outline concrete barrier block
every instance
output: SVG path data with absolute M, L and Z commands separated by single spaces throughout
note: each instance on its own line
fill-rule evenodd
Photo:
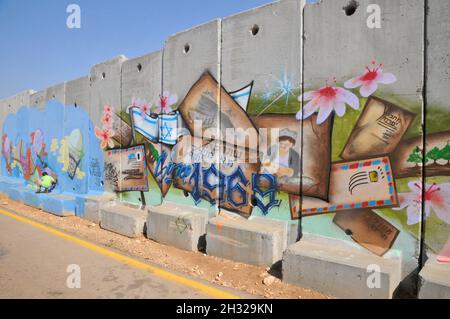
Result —
M 22 197 L 23 203 L 27 205 L 36 208 L 41 209 L 44 207 L 43 206 L 40 195 L 35 192 L 35 190 L 29 190 L 27 191 L 23 191 L 22 193 Z
M 20 187 L 25 185 L 25 181 L 22 179 L 13 178 L 2 176 L 0 178 L 0 191 L 4 193 L 6 193 L 6 190 L 10 188 L 15 188 Z
M 300 88 L 301 78 L 300 74 L 301 68 L 301 10 L 300 1 L 293 0 L 272 3 L 224 18 L 222 22 L 222 85 L 230 92 L 239 89 L 253 81 L 254 81 L 252 92 L 253 100 L 256 94 L 263 94 L 270 90 L 276 91 L 278 83 L 286 79 L 290 82 L 293 90 Z
M 139 236 L 143 234 L 147 216 L 147 212 L 140 209 L 114 203 L 105 205 L 100 208 L 100 227 L 131 238 Z
M 217 19 L 210 22 L 173 35 L 166 40 L 164 52 L 163 85 L 163 90 L 177 94 L 180 102 L 184 97 L 192 86 L 207 69 L 218 81 L 218 70 L 220 66 L 219 55 L 220 57 L 219 34 L 220 20 Z
M 100 195 L 90 195 L 83 197 L 84 203 L 84 211 L 81 217 L 95 223 L 100 223 L 100 207 L 116 199 L 116 195 L 113 193 L 104 193 Z
M 147 226 L 147 237 L 158 242 L 186 250 L 192 251 L 203 250 L 205 247 L 204 237 L 206 233 L 206 225 L 208 221 L 208 210 L 183 205 L 179 205 L 171 203 L 164 203 L 164 205 L 152 207 L 148 209 Z
M 66 82 L 65 91 L 65 105 L 72 105 L 85 108 L 87 111 L 89 108 L 89 95 L 90 81 L 89 76 L 85 76 L 80 78 Z
M 51 86 L 46 89 L 46 99 L 45 97 L 46 102 L 52 100 L 56 100 L 63 104 L 65 104 L 65 89 L 66 83 L 65 82 Z
M 116 113 L 120 112 L 121 98 L 121 71 L 122 63 L 128 59 L 125 56 L 121 55 L 110 60 L 94 65 L 90 71 L 90 106 L 89 111 L 91 119 L 95 125 L 101 126 L 101 120 L 104 106 L 108 105 L 112 107 Z
M 22 195 L 21 191 L 17 188 L 7 188 L 5 192 L 10 199 L 16 201 L 22 201 Z
M 63 194 L 41 193 L 37 195 L 39 195 L 42 203 L 42 209 L 47 212 L 51 213 L 55 215 L 64 217 L 65 216 L 74 216 L 75 214 L 76 201 L 74 196 Z
M 207 233 L 206 237 L 207 247 L 207 253 L 211 255 L 246 263 L 258 265 L 270 266 L 281 259 L 287 242 L 287 223 L 263 218 L 254 218 L 250 220 L 239 218 L 226 217 L 220 215 L 210 219 L 207 225 Z
M 133 97 L 146 100 L 150 105 L 154 104 L 156 100 L 162 92 L 162 51 L 158 51 L 146 55 L 125 61 L 122 65 L 122 104 L 123 110 L 126 106 L 130 105 Z
M 46 90 L 41 90 L 30 95 L 30 107 L 35 107 L 39 109 L 43 109 L 45 107 L 47 100 L 47 94 Z
M 340 240 L 305 234 L 300 241 L 289 246 L 283 256 L 282 267 L 283 281 L 287 283 L 313 289 L 320 292 L 333 295 L 339 298 L 392 298 L 394 291 L 400 283 L 401 273 L 401 260 L 379 257 Z
M 428 254 L 428 259 L 419 274 L 421 279 L 421 283 L 419 293 L 419 299 L 450 299 L 450 264 L 440 263 L 436 262 L 436 255 Z

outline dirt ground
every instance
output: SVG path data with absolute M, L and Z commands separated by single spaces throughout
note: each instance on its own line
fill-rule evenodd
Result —
M 11 200 L 0 193 L 0 206 L 28 218 L 64 231 L 68 233 L 101 245 L 114 248 L 128 255 L 140 257 L 169 270 L 173 270 L 208 281 L 214 284 L 235 289 L 257 296 L 267 298 L 300 299 L 328 299 L 333 298 L 308 289 L 294 286 L 281 282 L 281 269 L 272 269 L 240 263 L 204 254 L 200 252 L 190 252 L 164 245 L 148 239 L 143 236 L 138 238 L 129 238 L 100 228 L 98 224 L 76 217 L 59 217 L 43 211 Z

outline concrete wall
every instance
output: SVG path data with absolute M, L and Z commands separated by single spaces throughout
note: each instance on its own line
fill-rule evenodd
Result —
M 428 0 L 428 12 L 422 0 L 324 0 L 304 6 L 301 0 L 285 0 L 212 21 L 168 37 L 161 51 L 130 59 L 120 56 L 93 66 L 87 76 L 59 84 L 38 92 L 26 91 L 0 101 L 0 122 L 3 134 L 0 190 L 17 199 L 64 214 L 69 211 L 84 217 L 85 205 L 89 200 L 89 215 L 97 221 L 100 210 L 92 201 L 110 193 L 118 205 L 158 206 L 173 205 L 189 206 L 218 219 L 210 220 L 206 228 L 206 242 L 210 241 L 210 253 L 245 261 L 246 254 L 241 247 L 253 247 L 258 255 L 265 249 L 274 250 L 266 255 L 277 256 L 305 233 L 304 247 L 321 245 L 321 240 L 306 241 L 316 237 L 334 241 L 344 248 L 329 257 L 312 258 L 303 246 L 289 249 L 285 261 L 302 259 L 305 264 L 339 264 L 340 278 L 351 280 L 344 254 L 370 255 L 382 265 L 389 264 L 389 287 L 372 295 L 389 297 L 404 292 L 417 293 L 417 274 L 424 264 L 420 257 L 429 253 L 442 261 L 450 258 L 450 210 L 448 181 L 450 153 L 448 126 L 448 86 L 450 82 L 448 52 L 450 6 L 445 3 Z M 236 154 L 250 155 L 256 150 L 224 140 L 219 134 L 230 128 L 239 127 L 256 132 L 260 152 L 257 163 L 237 163 Z M 49 196 L 33 197 L 30 193 L 46 167 L 58 179 L 57 187 Z M 211 136 L 199 135 L 193 129 L 194 119 L 201 119 L 216 133 Z M 422 163 L 425 162 L 427 204 L 421 212 Z M 285 273 L 294 284 L 306 284 L 297 276 Z M 18 193 L 10 191 L 18 182 L 24 187 Z M 258 243 L 248 243 L 254 228 Z M 163 233 L 174 242 L 179 242 L 175 234 Z M 233 156 L 223 149 L 229 145 L 234 147 Z M 351 268 L 363 267 L 364 262 L 355 261 Z M 295 272 L 296 266 L 290 264 L 284 269 Z M 160 211 L 158 220 L 169 223 Z M 145 154 L 140 154 L 139 145 L 145 145 Z M 319 287 L 326 287 L 327 276 Z

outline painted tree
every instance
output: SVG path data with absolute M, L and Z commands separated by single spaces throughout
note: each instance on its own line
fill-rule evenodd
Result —
M 410 154 L 407 160 L 407 162 L 414 163 L 417 168 L 418 166 L 418 164 L 422 162 L 422 153 L 418 146 L 416 146 Z
M 450 164 L 450 145 L 448 144 L 443 148 L 441 150 L 441 157 L 443 160 L 447 160 L 448 164 Z
M 441 159 L 441 150 L 439 148 L 435 147 L 428 151 L 426 155 L 426 159 L 430 159 L 431 160 L 436 164 L 436 161 L 440 159 Z

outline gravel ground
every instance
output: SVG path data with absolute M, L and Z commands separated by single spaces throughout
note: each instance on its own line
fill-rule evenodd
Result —
M 256 296 L 268 298 L 299 299 L 308 299 L 333 298 L 323 294 L 284 283 L 280 281 L 281 276 L 280 269 L 272 269 L 240 263 L 204 254 L 200 252 L 190 252 L 164 245 L 148 239 L 143 236 L 132 239 L 100 228 L 98 224 L 76 217 L 60 217 L 9 199 L 5 195 L 0 195 L 0 206 L 28 218 L 107 247 L 111 247 L 123 252 L 128 255 L 142 258 L 169 270 L 173 270 L 208 281 L 215 284 L 239 290 Z

